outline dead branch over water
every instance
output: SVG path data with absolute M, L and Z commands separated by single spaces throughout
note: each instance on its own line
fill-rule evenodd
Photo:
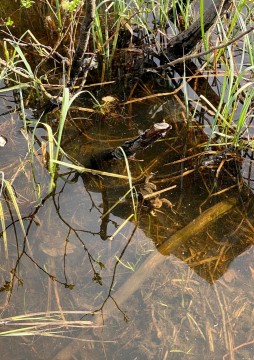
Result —
M 69 83 L 71 87 L 74 85 L 82 68 L 86 53 L 90 36 L 91 28 L 95 15 L 95 6 L 96 8 L 95 0 L 88 0 L 86 1 L 85 10 L 85 14 L 84 19 L 81 26 L 79 40 L 74 56 L 70 72 L 70 81 Z
M 200 19 L 197 19 L 190 27 L 174 37 L 170 40 L 167 46 L 168 54 L 169 59 L 172 61 L 190 52 L 197 44 L 202 38 Z M 222 14 L 229 8 L 231 1 L 229 0 L 222 1 L 220 0 L 215 0 L 210 6 L 204 13 L 204 31 L 206 32 L 214 23 L 218 16 Z
M 85 2 L 85 13 L 80 32 L 78 43 L 71 66 L 70 73 L 70 77 L 68 85 L 72 89 L 77 81 L 79 75 L 83 70 L 84 74 L 82 84 L 84 85 L 89 70 L 90 62 L 84 66 L 84 61 L 85 59 L 91 32 L 91 28 L 95 15 L 95 6 L 96 8 L 95 0 L 90 0 Z M 189 28 L 181 32 L 177 35 L 170 39 L 167 45 L 167 63 L 169 60 L 169 63 L 163 65 L 163 67 L 173 66 L 181 62 L 185 61 L 185 55 L 191 52 L 202 38 L 200 19 L 197 19 Z M 216 0 L 211 5 L 204 13 L 204 30 L 205 32 L 211 28 L 218 16 L 222 16 L 224 12 L 228 9 L 231 3 L 231 0 Z M 163 59 L 164 55 L 159 56 Z

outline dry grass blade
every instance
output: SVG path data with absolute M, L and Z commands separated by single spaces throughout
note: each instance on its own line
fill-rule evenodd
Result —
M 148 100 L 160 97 L 168 96 L 176 94 L 179 90 L 180 91 L 183 86 L 181 86 L 176 89 L 176 90 L 170 92 L 166 92 L 153 94 L 139 98 L 134 99 L 130 100 L 127 101 L 122 104 L 125 105 L 131 104 L 136 102 L 140 102 L 146 100 Z
M 56 160 L 51 160 L 56 164 L 57 164 L 71 168 L 81 173 L 91 173 L 97 175 L 105 176 L 127 180 L 129 179 L 128 176 L 118 174 L 114 173 L 110 173 L 102 171 L 91 169 L 64 162 Z
M 19 327 L 14 329 L 0 332 L 0 336 L 32 336 L 36 335 L 51 336 L 56 336 L 57 332 L 63 331 L 63 328 L 69 331 L 74 328 L 95 327 L 99 327 L 96 325 L 94 325 L 92 321 L 80 320 L 63 320 L 61 317 L 61 311 L 54 311 L 49 313 L 43 313 L 43 312 L 20 315 L 6 318 L 1 320 L 0 324 L 3 326 L 12 326 Z M 64 311 L 65 316 L 73 316 L 75 315 L 79 317 L 90 313 L 86 311 Z
M 169 191 L 177 187 L 176 186 L 176 185 L 172 186 L 171 186 L 161 190 L 153 192 L 154 193 L 144 195 L 143 198 L 145 200 L 153 198 L 161 194 L 162 193 Z

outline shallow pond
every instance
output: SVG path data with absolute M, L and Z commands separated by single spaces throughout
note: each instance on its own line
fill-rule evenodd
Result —
M 84 164 L 95 153 L 107 148 L 117 146 L 125 139 L 137 136 L 138 131 L 165 118 L 173 127 L 165 140 L 156 143 L 150 148 L 136 155 L 136 160 L 129 161 L 134 180 L 141 179 L 143 174 L 155 173 L 153 181 L 159 190 L 175 185 L 173 189 L 163 194 L 174 206 L 169 208 L 166 203 L 152 213 L 144 207 L 138 209 L 138 222 L 127 221 L 119 232 L 111 237 L 133 212 L 131 199 L 127 196 L 106 215 L 107 210 L 129 191 L 128 181 L 90 174 L 82 177 L 64 167 L 59 168 L 56 189 L 46 197 L 50 176 L 44 168 L 40 148 L 32 166 L 27 153 L 27 144 L 20 130 L 22 124 L 17 115 L 2 115 L 1 134 L 8 138 L 8 143 L 1 151 L 1 168 L 14 187 L 27 236 L 24 253 L 24 236 L 12 205 L 5 209 L 8 245 L 8 261 L 1 243 L 2 313 L 3 322 L 1 332 L 18 328 L 21 334 L 17 337 L 5 337 L 1 339 L 3 359 L 68 359 L 72 358 L 175 359 L 227 358 L 232 351 L 238 359 L 251 359 L 253 326 L 253 200 L 243 184 L 241 190 L 223 182 L 223 175 L 219 176 L 218 195 L 209 198 L 208 190 L 214 186 L 214 171 L 195 166 L 192 160 L 181 162 L 183 155 L 193 157 L 203 135 L 194 126 L 186 132 L 178 106 L 171 98 L 135 106 L 124 120 L 107 117 L 105 121 L 69 120 L 64 140 L 64 151 Z M 124 160 L 117 160 L 105 165 L 106 170 L 120 174 L 126 174 Z M 160 254 L 160 243 L 169 242 L 169 252 Z M 7 98 L 2 97 L 1 112 L 12 105 Z M 38 143 L 47 137 L 46 131 L 40 128 Z M 201 219 L 200 215 L 214 208 L 219 203 L 217 210 Z M 43 204 L 36 199 L 38 185 Z M 229 210 L 223 214 L 223 206 L 231 202 Z M 229 187 L 233 189 L 220 194 L 221 189 Z M 27 314 L 27 319 L 14 317 Z M 13 286 L 10 292 L 9 282 L 12 278 Z M 187 229 L 187 234 L 181 233 L 181 229 Z M 198 222 L 205 222 L 199 229 Z M 79 323 L 80 318 L 88 324 Z
M 25 360 L 112 359 L 140 360 L 151 359 L 225 359 L 252 359 L 254 350 L 253 331 L 254 238 L 253 195 L 251 188 L 251 163 L 235 157 L 225 160 L 223 165 L 213 163 L 212 153 L 207 154 L 201 145 L 207 141 L 206 129 L 196 121 L 187 121 L 184 115 L 185 109 L 180 98 L 167 96 L 109 109 L 104 115 L 81 112 L 80 106 L 90 106 L 87 96 L 80 100 L 79 107 L 71 109 L 64 131 L 62 146 L 66 155 L 62 155 L 61 160 L 70 164 L 77 162 L 89 167 L 98 154 L 121 145 L 153 125 L 164 120 L 173 127 L 166 136 L 128 161 L 116 160 L 100 164 L 100 170 L 120 175 L 123 179 L 92 173 L 79 174 L 70 167 L 62 165 L 58 167 L 55 187 L 50 189 L 50 176 L 46 166 L 48 158 L 44 147 L 49 138 L 45 125 L 38 126 L 34 136 L 34 125 L 30 126 L 27 133 L 23 129 L 22 112 L 19 108 L 20 92 L 13 91 L 0 93 L 0 134 L 8 139 L 6 146 L 2 147 L 0 160 L 2 176 L 9 181 L 17 202 L 17 207 L 9 192 L 3 189 L 1 200 L 6 233 L 2 232 L 0 274 L 1 324 L 0 337 L 1 359 Z M 159 205 L 152 208 L 137 201 L 137 197 L 133 193 L 133 202 L 129 192 L 128 167 L 137 192 L 148 183 L 156 184 L 156 190 L 168 190 L 158 195 Z M 55 128 L 60 115 L 57 111 L 41 120 Z M 39 119 L 36 111 L 24 109 L 23 116 L 33 121 Z M 35 143 L 34 151 L 30 153 L 28 145 L 34 139 Z M 7 247 L 4 242 L 6 234 Z

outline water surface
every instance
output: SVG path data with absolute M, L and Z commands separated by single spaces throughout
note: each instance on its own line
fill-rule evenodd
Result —
M 108 211 L 129 189 L 129 181 L 92 174 L 81 175 L 66 166 L 59 166 L 54 190 L 49 193 L 50 176 L 43 151 L 43 143 L 49 139 L 44 126 L 36 130 L 34 154 L 29 153 L 28 141 L 33 135 L 33 124 L 25 135 L 19 103 L 19 93 L 7 92 L 0 96 L 0 134 L 8 139 L 7 145 L 1 149 L 1 171 L 11 184 L 16 197 L 25 230 L 24 235 L 13 203 L 4 190 L 1 198 L 7 230 L 8 254 L 1 241 L 1 332 L 9 332 L 0 338 L 2 359 L 139 359 L 252 359 L 253 347 L 253 283 L 254 279 L 253 258 L 253 196 L 249 186 L 251 173 L 247 163 L 234 159 L 221 168 L 201 165 L 209 156 L 199 154 L 203 151 L 201 144 L 207 141 L 207 135 L 195 120 L 188 122 L 180 98 L 166 97 L 114 109 L 103 116 L 94 116 L 72 109 L 66 124 L 62 146 L 68 156 L 62 155 L 61 160 L 72 163 L 72 158 L 87 166 L 96 154 L 120 145 L 163 119 L 173 126 L 166 138 L 136 156 L 129 164 L 135 187 L 139 189 L 151 173 L 158 190 L 176 186 L 160 196 L 173 203 L 172 209 L 165 201 L 160 208 L 152 212 L 139 205 L 135 222 L 130 195 Z M 125 162 L 121 160 L 102 164 L 102 170 L 127 175 Z M 60 115 L 55 112 L 42 120 L 56 127 Z M 24 109 L 28 119 L 37 120 L 39 115 L 36 110 Z M 166 254 L 160 245 L 166 242 L 172 245 Z M 85 96 L 80 104 L 91 106 Z M 231 204 L 227 212 L 221 213 L 224 205 Z M 13 317 L 27 314 L 28 320 Z M 9 333 L 14 329 L 20 332 L 24 333 Z M 123 223 L 121 230 L 113 236 Z M 177 246 L 173 246 L 178 235 Z M 216 213 L 210 214 L 216 206 Z M 102 96 L 99 90 L 95 95 Z M 201 220 L 204 226 L 199 227 Z

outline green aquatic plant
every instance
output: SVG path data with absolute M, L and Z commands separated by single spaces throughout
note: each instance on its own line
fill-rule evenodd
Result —
M 238 80 L 227 97 L 227 102 L 225 103 L 221 102 L 221 107 L 215 108 L 209 100 L 203 96 L 200 96 L 214 112 L 214 121 L 212 125 L 212 130 L 210 137 L 209 145 L 213 143 L 213 139 L 216 138 L 216 142 L 222 145 L 249 148 L 253 151 L 254 147 L 251 134 L 249 136 L 249 128 L 252 123 L 253 104 L 254 96 L 253 82 L 246 83 L 238 88 L 240 79 L 238 77 Z M 250 70 L 254 69 L 252 66 Z M 225 84 L 227 81 L 223 80 Z
M 14 25 L 14 21 L 12 20 L 10 16 L 9 15 L 7 19 L 4 23 L 4 25 L 10 27 Z
M 190 24 L 192 17 L 193 19 L 192 12 L 191 1 L 189 0 L 173 0 L 172 5 L 172 20 L 176 28 L 178 27 L 187 28 Z M 170 8 L 170 7 L 171 6 L 167 7 Z
M 99 104 L 98 102 L 92 93 L 86 90 L 76 92 L 76 94 L 72 96 L 70 95 L 70 91 L 68 87 L 63 88 L 63 94 L 61 108 L 60 118 L 57 132 L 54 138 L 49 126 L 47 126 L 48 133 L 51 133 L 51 142 L 50 140 L 51 148 L 51 154 L 49 162 L 50 172 L 51 170 L 52 184 L 54 188 L 54 181 L 56 173 L 56 165 L 59 158 L 61 151 L 63 154 L 63 150 L 61 148 L 61 143 L 65 124 L 69 110 L 74 101 L 82 94 L 86 93 L 89 94 L 96 103 Z M 53 144 L 55 144 L 55 149 L 54 151 Z M 43 125 L 46 126 L 46 124 Z
M 170 5 L 170 0 L 156 1 L 129 0 L 131 1 L 118 0 L 113 2 L 102 1 L 97 4 L 94 22 L 92 27 L 94 51 L 99 53 L 102 59 L 102 72 L 101 79 L 110 78 L 113 60 L 119 45 L 119 40 L 123 41 L 122 46 L 127 47 L 133 42 L 132 37 L 138 37 L 145 44 L 155 44 L 159 49 L 162 45 L 160 41 L 165 41 L 165 37 L 167 33 L 167 28 L 170 27 L 174 34 L 177 28 L 172 28 L 168 18 L 168 13 Z M 188 0 L 186 5 L 182 7 L 182 12 L 185 16 L 185 22 L 187 25 L 190 17 L 190 4 Z M 123 40 L 124 38 L 129 39 L 129 41 Z
M 20 0 L 21 7 L 28 8 L 30 8 L 34 3 L 34 1 L 30 0 Z
M 253 145 L 251 141 L 247 140 L 243 142 L 242 139 L 249 139 L 249 127 L 251 126 L 252 120 L 254 92 L 253 87 L 254 84 L 253 77 L 254 70 L 253 57 L 245 54 L 254 54 L 254 46 L 249 33 L 243 37 L 242 45 L 240 48 L 240 61 L 236 63 L 235 61 L 234 50 L 231 45 L 227 47 L 222 58 L 224 62 L 223 66 L 225 70 L 221 86 L 220 102 L 216 108 L 212 105 L 210 101 L 203 96 L 202 97 L 209 105 L 214 112 L 214 120 L 212 126 L 212 131 L 210 135 L 210 143 L 212 139 L 219 136 L 219 142 L 229 144 L 236 146 L 250 146 L 253 150 Z M 247 67 L 246 59 L 246 55 L 251 63 Z M 223 35 L 228 40 L 226 32 L 224 31 Z M 247 28 L 240 28 L 246 30 L 246 29 Z
M 73 12 L 83 3 L 83 0 L 64 0 L 61 2 L 61 6 L 64 11 L 72 13 Z

